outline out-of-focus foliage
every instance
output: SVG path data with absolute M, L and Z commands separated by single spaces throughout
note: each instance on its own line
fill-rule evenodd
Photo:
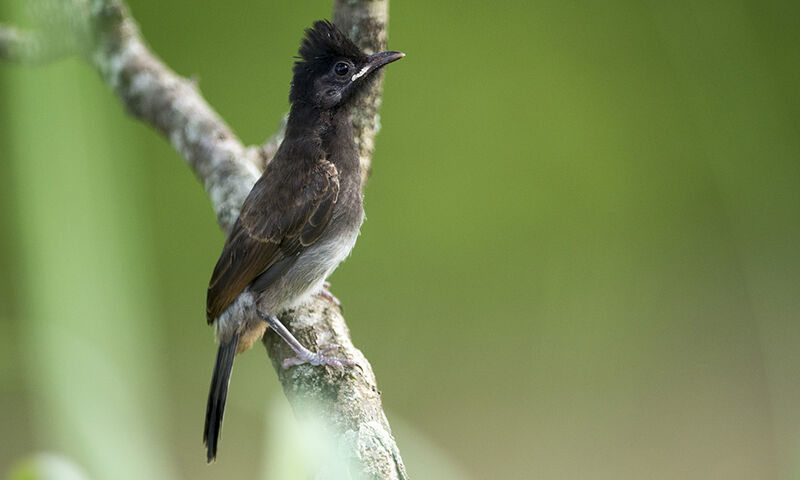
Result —
M 800 476 L 800 86 L 800 9 L 796 2 L 633 2 L 466 2 L 394 2 L 389 46 L 408 55 L 386 72 L 381 131 L 366 197 L 367 220 L 353 255 L 332 277 L 333 291 L 342 300 L 354 340 L 372 362 L 409 471 L 414 478 L 669 479 L 791 479 Z M 282 428 L 264 412 L 281 411 L 278 383 L 260 347 L 237 359 L 218 463 L 205 467 L 201 441 L 202 419 L 215 348 L 203 314 L 206 283 L 223 241 L 202 188 L 163 138 L 130 118 L 88 65 L 70 60 L 39 68 L 0 67 L 0 273 L 0 472 L 37 451 L 61 451 L 97 479 L 248 478 L 290 475 L 269 452 L 303 461 L 296 451 L 284 450 Z M 329 2 L 219 2 L 130 0 L 131 8 L 152 48 L 179 73 L 196 78 L 203 93 L 247 143 L 261 142 L 273 132 L 286 108 L 291 65 L 303 29 L 330 12 Z M 26 1 L 0 2 L 0 21 L 17 20 Z
M 8 480 L 87 480 L 86 475 L 74 463 L 63 457 L 51 454 L 39 454 L 22 462 L 14 467 L 8 476 Z

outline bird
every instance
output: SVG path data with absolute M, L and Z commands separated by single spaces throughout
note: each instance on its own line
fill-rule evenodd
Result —
M 246 198 L 214 269 L 207 292 L 207 320 L 214 328 L 219 345 L 210 386 L 205 419 L 204 438 L 208 463 L 215 461 L 230 378 L 235 356 L 247 350 L 271 328 L 291 347 L 297 357 L 285 360 L 284 369 L 305 363 L 340 368 L 354 365 L 350 360 L 325 355 L 339 346 L 332 345 L 315 353 L 304 347 L 278 319 L 280 312 L 302 305 L 321 290 L 324 281 L 349 254 L 357 239 L 364 216 L 359 158 L 350 117 L 351 108 L 382 67 L 403 57 L 403 52 L 388 51 L 367 55 L 336 26 L 328 20 L 319 20 L 306 30 L 294 64 L 289 96 L 290 107 L 284 138 L 275 155 Z M 257 316 L 247 309 L 256 304 Z

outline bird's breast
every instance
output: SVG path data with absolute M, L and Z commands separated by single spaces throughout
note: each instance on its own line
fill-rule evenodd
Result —
M 337 204 L 332 218 L 319 239 L 300 253 L 292 265 L 265 289 L 258 292 L 260 309 L 276 314 L 284 310 L 297 307 L 307 302 L 312 295 L 320 290 L 324 281 L 349 254 L 355 244 L 363 217 L 363 209 L 360 202 L 356 205 L 351 204 L 349 209 Z
M 319 271 L 319 275 L 326 277 L 349 255 L 355 244 L 364 218 L 363 208 L 360 203 L 356 205 L 351 204 L 349 208 L 343 206 L 336 209 L 330 223 L 319 240 L 302 254 L 298 262 Z

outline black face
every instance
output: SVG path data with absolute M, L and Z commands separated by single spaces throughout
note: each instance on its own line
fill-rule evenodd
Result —
M 293 104 L 302 103 L 309 103 L 319 108 L 329 109 L 344 105 L 360 89 L 367 84 L 367 80 L 383 66 L 404 56 L 401 52 L 384 52 L 368 56 L 364 53 L 337 28 L 329 22 L 317 21 L 312 29 L 308 29 L 299 51 L 301 60 L 295 63 L 290 100 Z
M 314 98 L 314 103 L 322 108 L 332 108 L 340 104 L 344 98 L 348 97 L 353 86 L 352 75 L 356 68 L 353 62 L 343 58 L 336 61 L 327 73 L 316 79 L 314 86 L 315 93 Z

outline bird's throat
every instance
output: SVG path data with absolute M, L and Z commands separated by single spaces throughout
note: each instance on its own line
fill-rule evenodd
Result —
M 344 107 L 333 109 L 327 109 L 323 110 L 306 103 L 295 103 L 291 107 L 287 124 L 287 136 L 316 136 L 321 138 L 332 133 L 331 130 L 335 128 L 336 124 L 344 120 L 349 121 L 349 108 Z
M 318 148 L 322 150 L 325 158 L 335 164 L 340 174 L 344 177 L 351 177 L 359 179 L 361 175 L 358 154 L 355 142 L 353 129 L 350 118 L 350 109 L 347 105 L 334 109 L 322 110 L 308 104 L 298 103 L 292 105 L 287 123 L 286 137 L 295 147 L 304 151 L 309 148 Z

